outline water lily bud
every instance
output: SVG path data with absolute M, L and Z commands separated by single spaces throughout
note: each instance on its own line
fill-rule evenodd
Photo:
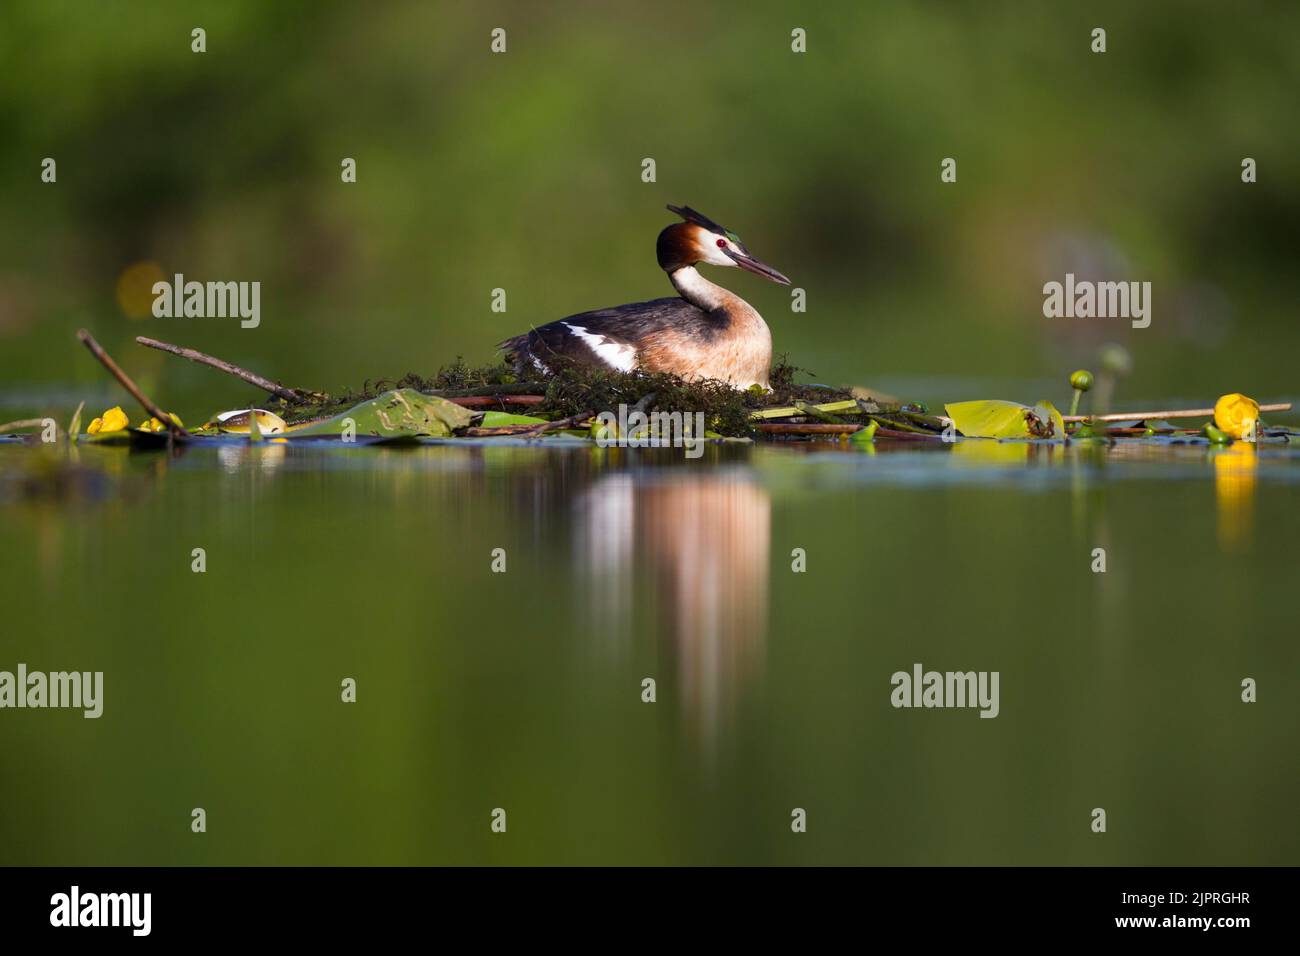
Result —
M 1211 423 L 1207 423 L 1202 430 L 1202 434 L 1209 440 L 1211 444 L 1230 444 L 1233 440 L 1231 435 L 1221 430 Z
M 1214 409 L 1214 417 L 1216 426 L 1231 437 L 1245 439 L 1254 435 L 1259 417 L 1259 406 L 1256 401 L 1239 393 L 1232 393 L 1219 397 Z
M 157 417 L 152 417 L 139 426 L 140 430 L 158 433 L 166 430 L 166 426 Z M 167 413 L 175 424 L 183 427 L 183 423 L 176 413 Z
M 1124 346 L 1113 343 L 1109 343 L 1101 347 L 1098 354 L 1103 368 L 1106 372 L 1116 376 L 1127 375 L 1132 369 L 1132 356 Z
M 1094 376 L 1090 371 L 1084 370 L 1076 370 L 1070 377 L 1070 383 L 1072 388 L 1081 392 L 1086 392 L 1090 390 L 1094 383 Z

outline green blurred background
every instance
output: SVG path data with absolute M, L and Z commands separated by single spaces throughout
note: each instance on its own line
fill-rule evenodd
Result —
M 727 225 L 807 292 L 808 313 L 792 314 L 787 290 L 732 271 L 721 278 L 767 315 L 777 349 L 824 381 L 882 383 L 926 401 L 980 397 L 1041 398 L 1011 382 L 1058 379 L 1110 339 L 1128 346 L 1136 363 L 1129 396 L 1184 396 L 1202 403 L 1233 389 L 1267 400 L 1292 394 L 1298 274 L 1289 260 L 1300 197 L 1300 129 L 1294 121 L 1300 7 L 1263 4 L 1246 13 L 1214 3 L 1089 4 L 827 3 L 400 3 L 254 2 L 101 4 L 11 0 L 0 14 L 0 399 L 14 417 L 113 392 L 71 333 L 84 324 L 159 396 L 192 417 L 236 404 L 247 392 L 217 375 L 128 344 L 139 333 L 190 344 L 296 384 L 333 388 L 410 371 L 428 373 L 459 355 L 484 363 L 503 336 L 578 311 L 672 293 L 652 254 L 668 201 L 690 203 Z M 193 279 L 262 281 L 262 326 L 247 331 L 231 320 L 127 318 L 118 297 L 118 279 L 142 261 Z M 1044 319 L 1041 285 L 1064 275 L 1153 282 L 1153 326 L 1135 331 L 1123 319 Z M 1108 30 L 1108 53 L 1090 52 L 1092 27 Z M 492 28 L 507 29 L 508 53 L 489 52 Z M 957 184 L 940 183 L 940 161 L 957 158 Z M 58 183 L 40 182 L 41 159 L 57 159 Z M 340 182 L 341 158 L 357 159 L 358 182 Z M 1258 160 L 1259 182 L 1240 182 L 1244 156 Z M 190 52 L 192 27 L 207 30 L 207 53 Z M 792 28 L 807 30 L 807 54 L 790 52 Z M 495 287 L 507 289 L 507 313 L 488 308 Z M 657 160 L 657 183 L 640 181 L 644 157 Z

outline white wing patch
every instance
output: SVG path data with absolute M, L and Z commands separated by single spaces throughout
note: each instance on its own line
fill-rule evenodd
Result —
M 591 333 L 586 329 L 567 323 L 561 323 L 572 333 L 583 341 L 601 361 L 615 369 L 625 372 L 633 371 L 636 360 L 636 348 L 629 344 L 614 342 L 600 335 Z

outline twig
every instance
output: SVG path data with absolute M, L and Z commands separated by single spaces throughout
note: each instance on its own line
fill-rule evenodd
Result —
M 904 418 L 915 424 L 926 428 L 932 431 L 942 432 L 945 428 L 945 424 L 941 417 L 904 410 L 900 410 L 899 415 Z
M 807 415 L 810 417 L 816 418 L 826 423 L 839 425 L 846 424 L 843 420 L 819 408 L 815 405 L 802 400 L 796 400 L 796 406 Z
M 199 364 L 203 364 L 239 378 L 250 384 L 274 394 L 283 399 L 293 402 L 300 402 L 314 394 L 295 389 L 289 388 L 255 373 L 215 357 L 187 347 L 180 346 L 137 335 L 136 340 L 139 344 L 173 354 Z
M 877 427 L 874 437 L 910 441 L 943 441 L 942 435 L 933 433 L 901 431 L 885 427 Z
M 538 436 L 549 431 L 562 429 L 586 420 L 592 417 L 595 413 L 591 411 L 585 411 L 564 418 L 531 426 L 520 434 L 527 437 Z
M 495 395 L 493 396 L 452 397 L 446 399 L 463 407 L 472 408 L 493 407 L 499 404 L 530 405 L 540 404 L 546 400 L 544 395 Z
M 1156 419 L 1191 418 L 1214 416 L 1214 408 L 1203 408 L 1201 409 L 1188 409 L 1125 413 L 1113 413 L 1102 415 L 1080 416 L 1063 416 L 1064 422 L 1074 422 L 1090 420 L 1101 422 Z M 1279 412 L 1292 410 L 1292 403 L 1262 404 L 1258 408 L 1262 412 Z
M 426 393 L 435 396 L 447 398 L 482 397 L 486 396 L 532 394 L 546 389 L 545 383 L 535 382 L 492 385 L 483 386 L 467 389 L 436 389 Z
M 26 419 L 0 424 L 0 434 L 16 431 L 23 428 L 40 427 L 44 425 L 45 419 Z
M 463 433 L 466 437 L 499 437 L 521 435 L 536 426 L 532 424 L 514 424 L 516 425 L 470 427 L 465 429 Z
M 917 434 L 929 437 L 937 436 L 935 432 L 930 429 L 914 425 L 881 415 L 870 415 L 871 419 L 877 422 L 880 427 L 897 432 Z
M 105 351 L 87 330 L 83 329 L 77 332 L 77 337 L 133 397 L 148 411 L 151 416 L 165 425 L 173 438 L 187 440 L 191 437 L 189 433 L 142 392 L 136 385 Z
M 755 426 L 760 432 L 775 434 L 806 435 L 845 435 L 854 433 L 866 426 L 858 424 L 807 423 L 803 424 L 771 423 L 762 423 Z

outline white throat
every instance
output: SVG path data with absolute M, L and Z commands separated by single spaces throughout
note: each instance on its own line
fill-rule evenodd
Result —
M 706 311 L 713 311 L 721 306 L 725 290 L 706 279 L 692 266 L 681 266 L 669 274 L 670 280 L 681 296 L 693 304 Z

